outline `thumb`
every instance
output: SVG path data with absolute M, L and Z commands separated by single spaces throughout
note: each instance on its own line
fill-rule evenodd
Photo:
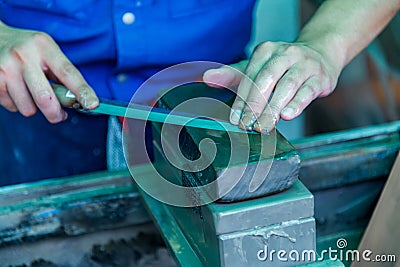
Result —
M 237 85 L 240 83 L 242 77 L 246 67 L 248 63 L 248 60 L 244 60 L 237 63 L 223 66 L 217 69 L 211 69 L 206 71 L 203 75 L 203 81 L 208 85 L 216 88 L 229 87 Z

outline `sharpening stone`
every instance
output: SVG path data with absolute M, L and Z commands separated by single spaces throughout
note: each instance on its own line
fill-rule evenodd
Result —
M 168 144 L 179 136 L 179 145 L 182 153 L 188 160 L 196 160 L 200 155 L 199 145 L 202 140 L 213 140 L 216 145 L 217 153 L 211 165 L 202 170 L 196 171 L 196 166 L 190 166 L 194 171 L 183 170 L 179 179 L 174 181 L 180 185 L 191 186 L 195 187 L 207 184 L 218 178 L 222 173 L 227 172 L 233 175 L 240 175 L 241 179 L 226 195 L 222 191 L 223 186 L 217 182 L 215 188 L 219 202 L 234 202 L 268 195 L 288 189 L 298 177 L 300 166 L 300 160 L 299 156 L 292 146 L 278 131 L 270 135 L 259 134 L 254 132 L 229 132 L 210 129 L 208 130 L 190 127 L 184 127 L 169 125 L 168 135 L 164 133 L 163 137 Z M 177 107 L 182 107 L 182 103 L 195 99 L 201 99 L 197 101 L 191 101 L 189 106 L 178 111 L 185 112 L 227 121 L 229 117 L 229 107 L 233 102 L 235 94 L 227 89 L 212 88 L 202 83 L 193 83 L 177 87 L 165 93 L 158 102 L 158 107 L 173 110 Z M 232 144 L 238 149 L 249 149 L 249 156 L 228 166 L 232 150 Z M 162 124 L 153 122 L 152 127 L 154 146 L 165 148 L 161 144 Z M 255 190 L 251 190 L 251 183 L 257 166 L 263 170 L 260 185 Z M 176 158 L 180 158 L 176 149 L 170 149 L 169 154 Z M 261 142 L 265 147 L 276 149 L 275 153 L 261 149 Z M 226 104 L 227 108 L 222 110 L 220 105 L 215 105 L 215 100 Z M 243 175 L 239 172 L 244 169 Z M 167 172 L 162 176 L 168 176 Z
M 267 246 L 269 251 L 274 250 L 284 250 L 288 252 L 295 250 L 299 252 L 316 249 L 316 241 L 313 196 L 298 179 L 288 190 L 276 194 L 249 200 L 231 203 L 212 203 L 205 205 L 191 208 L 166 205 L 175 220 L 196 254 L 205 266 L 267 266 L 272 262 L 260 261 L 257 257 L 257 252 Z M 170 176 L 180 177 L 181 172 L 175 168 L 164 158 L 162 152 L 155 148 L 155 162 L 157 162 L 158 170 L 162 170 Z M 292 261 L 282 262 L 275 259 L 270 266 L 296 266 L 310 262 L 306 260 L 294 262 Z

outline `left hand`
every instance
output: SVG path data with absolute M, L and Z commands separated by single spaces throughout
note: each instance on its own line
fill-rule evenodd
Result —
M 222 86 L 229 87 L 239 84 L 236 98 L 232 107 L 230 118 L 231 123 L 243 129 L 261 132 L 270 132 L 276 125 L 280 118 L 290 120 L 300 115 L 305 108 L 316 98 L 329 95 L 335 87 L 342 68 L 334 63 L 334 58 L 324 51 L 319 50 L 306 43 L 265 42 L 257 46 L 250 59 L 230 66 L 243 72 L 248 78 L 231 68 L 226 66 L 219 69 L 212 69 L 204 73 L 203 80 L 212 87 Z

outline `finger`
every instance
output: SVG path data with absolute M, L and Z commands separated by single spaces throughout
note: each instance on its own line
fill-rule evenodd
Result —
M 245 75 L 242 79 L 238 87 L 237 95 L 234 102 L 232 106 L 230 117 L 230 122 L 235 125 L 239 125 L 240 119 L 242 117 L 243 109 L 245 108 L 247 99 L 253 84 L 253 80 L 256 78 L 257 74 L 263 67 L 265 62 L 271 58 L 273 51 L 273 45 L 270 43 L 265 43 L 258 46 L 255 50 L 251 57 L 245 70 Z
M 61 83 L 51 70 L 48 69 L 48 67 L 44 68 L 43 67 L 43 72 L 44 72 L 47 78 L 55 83 L 61 84 L 59 83 Z
M 14 102 L 11 98 L 9 94 L 6 90 L 0 90 L 0 105 L 2 106 L 6 109 L 12 112 L 14 112 L 18 111 L 18 110 Z
M 268 102 L 270 96 L 277 82 L 294 63 L 294 58 L 283 56 L 278 55 L 270 59 L 266 64 L 263 69 L 259 72 L 255 81 L 251 88 L 250 92 L 246 100 L 246 106 L 243 112 L 240 122 L 241 128 L 251 130 L 254 123 L 264 110 Z
M 8 75 L 9 78 L 7 84 L 7 91 L 18 110 L 23 116 L 28 117 L 32 116 L 36 113 L 37 109 L 35 104 L 23 80 L 22 76 L 21 76 L 14 72 L 10 72 Z
M 221 88 L 229 88 L 235 86 L 239 84 L 248 61 L 245 60 L 238 63 L 227 66 L 223 66 L 217 69 L 211 69 L 206 71 L 203 75 L 203 81 L 208 85 L 212 87 Z
M 33 99 L 37 106 L 41 111 L 49 122 L 53 123 L 57 123 L 62 121 L 67 118 L 67 113 L 61 108 L 60 104 L 53 91 L 51 87 L 40 66 L 29 65 L 24 68 L 23 73 L 23 77 Z
M 7 90 L 7 87 L 5 78 L 3 74 L 3 73 L 0 72 L 0 105 L 4 107 L 6 109 L 12 112 L 15 112 L 19 110 L 17 108 L 10 96 Z
M 81 74 L 65 56 L 58 47 L 54 45 L 56 47 L 51 47 L 47 52 L 45 56 L 45 63 L 62 84 L 64 84 L 76 97 L 78 101 L 84 109 L 92 109 L 96 108 L 99 104 L 99 100 L 96 95 L 94 91 L 87 83 Z
M 289 69 L 279 81 L 275 87 L 271 100 L 269 103 L 269 109 L 264 111 L 258 119 L 258 122 L 253 129 L 259 132 L 269 132 L 275 127 L 278 122 L 280 118 L 280 114 L 283 108 L 290 102 L 304 82 L 312 75 L 312 72 L 301 69 L 293 65 L 293 67 Z
M 321 91 L 321 82 L 317 76 L 313 76 L 305 82 L 301 87 L 295 96 L 286 107 L 282 110 L 281 114 L 281 118 L 285 120 L 289 120 L 293 119 L 301 114 L 304 109 L 315 99 L 320 95 Z

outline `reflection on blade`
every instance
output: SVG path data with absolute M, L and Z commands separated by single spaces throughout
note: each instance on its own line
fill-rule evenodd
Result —
M 99 107 L 89 112 L 91 113 L 109 115 L 123 117 L 148 121 L 165 123 L 190 127 L 223 131 L 238 132 L 246 132 L 226 121 L 222 121 L 218 119 L 199 117 L 193 114 L 175 112 L 159 108 L 136 104 L 130 104 L 126 106 L 119 102 L 107 101 L 101 101 Z

